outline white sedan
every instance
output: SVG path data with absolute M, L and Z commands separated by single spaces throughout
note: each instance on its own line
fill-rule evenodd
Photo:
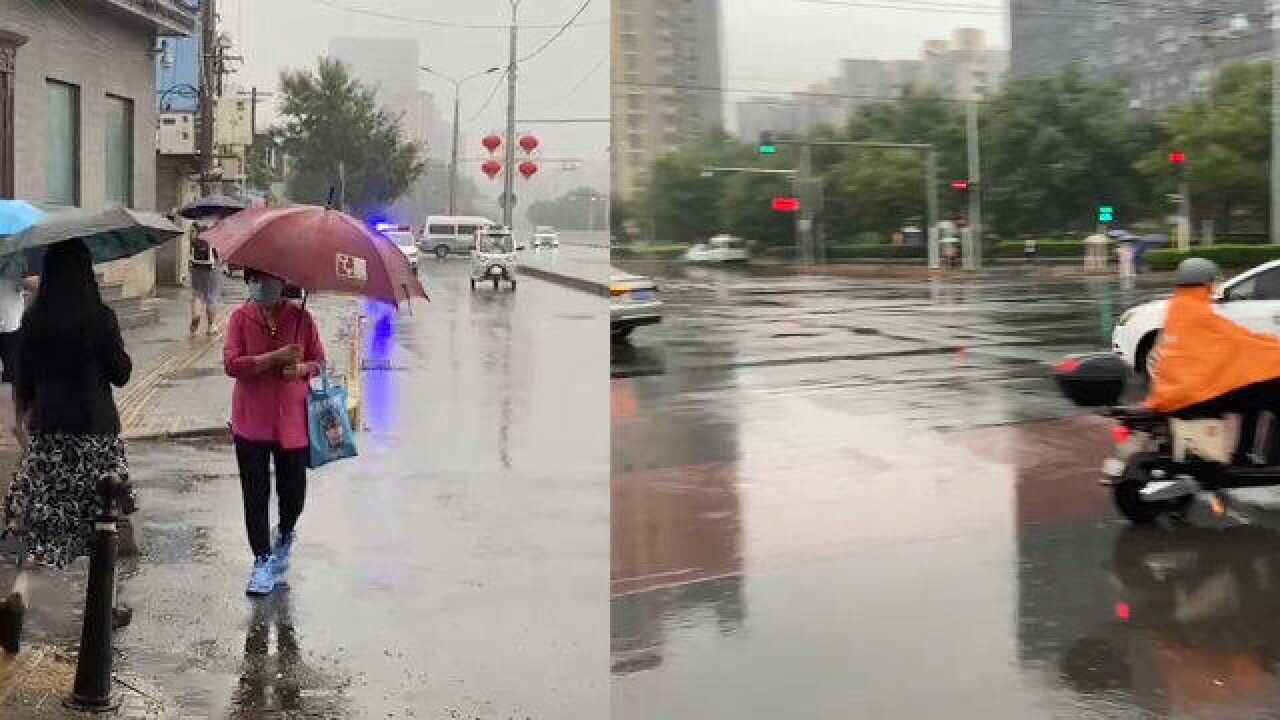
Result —
M 1225 282 L 1216 300 L 1216 309 L 1220 314 L 1245 327 L 1257 332 L 1280 335 L 1280 259 L 1256 267 Z M 1152 351 L 1164 322 L 1168 299 L 1163 299 L 1142 304 L 1125 312 L 1118 321 L 1113 334 L 1113 348 L 1130 366 L 1146 377 L 1155 358 Z

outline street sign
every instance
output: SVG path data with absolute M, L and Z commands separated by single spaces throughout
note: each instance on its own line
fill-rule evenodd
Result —
M 1114 222 L 1115 216 L 1114 207 L 1109 205 L 1100 205 L 1098 208 L 1098 223 L 1109 223 Z
M 779 212 L 796 212 L 799 208 L 799 199 L 792 197 L 776 197 L 772 199 L 772 209 Z

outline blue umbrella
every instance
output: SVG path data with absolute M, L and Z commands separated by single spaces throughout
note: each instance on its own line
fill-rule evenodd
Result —
M 0 200 L 0 235 L 11 235 L 21 232 L 45 217 L 46 213 L 38 208 L 22 200 Z
M 131 210 L 119 205 L 96 209 L 71 209 L 55 211 L 46 215 L 44 219 L 18 234 L 0 238 L 0 265 L 9 266 L 19 264 L 30 273 L 39 267 L 46 246 L 67 240 L 81 238 L 91 251 L 94 263 L 108 262 L 132 256 L 159 245 L 181 234 L 182 230 L 159 214 Z

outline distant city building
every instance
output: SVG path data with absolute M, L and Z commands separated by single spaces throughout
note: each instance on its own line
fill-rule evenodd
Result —
M 1020 76 L 1053 73 L 1074 65 L 1096 76 L 1122 79 L 1127 85 L 1132 107 L 1156 110 L 1203 96 L 1217 70 L 1226 64 L 1267 60 L 1271 51 L 1269 0 L 1186 0 L 1176 4 L 1146 3 L 1116 3 L 1103 6 L 1089 0 L 1010 0 L 1011 73 Z
M 645 182 L 655 158 L 723 127 L 720 46 L 720 0 L 612 0 L 613 79 L 612 108 L 613 189 L 624 200 L 632 199 Z
M 784 97 L 757 97 L 737 103 L 737 127 L 740 137 L 753 140 L 763 129 L 786 134 L 804 134 L 822 125 L 843 126 L 859 106 L 901 97 L 914 89 L 932 88 L 945 97 L 959 100 L 980 97 L 994 90 L 1007 71 L 1008 59 L 1004 50 L 988 45 L 984 31 L 973 27 L 955 30 L 950 40 L 930 40 L 924 43 L 919 59 L 884 60 L 857 58 L 841 59 L 839 77 Z

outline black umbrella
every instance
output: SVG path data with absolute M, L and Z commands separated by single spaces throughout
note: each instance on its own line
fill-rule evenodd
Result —
M 179 213 L 182 217 L 193 220 L 209 217 L 223 217 L 232 215 L 248 207 L 248 203 L 241 199 L 225 195 L 211 195 L 197 200 L 182 208 Z
M 44 249 L 49 245 L 76 238 L 84 240 L 92 254 L 94 263 L 108 262 L 132 256 L 162 244 L 181 234 L 181 229 L 156 213 L 131 210 L 117 204 L 106 208 L 90 209 L 72 208 L 50 212 L 45 218 L 20 233 L 0 239 L 0 263 L 6 271 L 34 271 L 39 268 Z

